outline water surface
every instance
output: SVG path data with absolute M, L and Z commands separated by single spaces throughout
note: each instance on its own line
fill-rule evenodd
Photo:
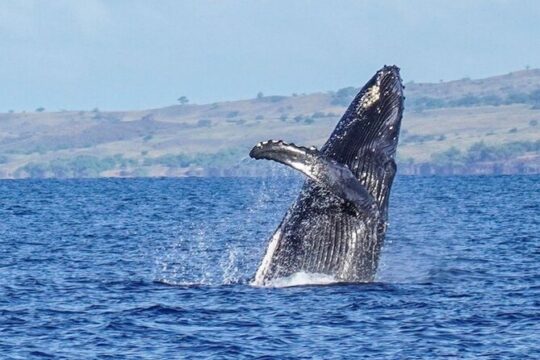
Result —
M 240 179 L 230 178 L 59 180 L 0 181 L 0 358 L 22 359 L 46 357 L 65 358 L 247 358 L 267 356 L 277 358 L 469 358 L 540 358 L 540 176 L 503 176 L 499 177 L 397 177 L 390 201 L 390 223 L 377 283 L 275 288 L 254 288 L 247 284 L 265 250 L 265 243 L 300 188 L 299 178 Z

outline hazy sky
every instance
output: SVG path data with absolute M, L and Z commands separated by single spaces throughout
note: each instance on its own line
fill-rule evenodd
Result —
M 467 76 L 475 78 L 505 73 L 530 66 L 540 68 L 540 1 L 499 0 L 397 1 L 261 1 L 148 1 L 94 0 L 17 1 L 1 0 L 0 8 L 0 112 L 30 110 L 42 106 L 49 110 L 68 109 L 140 109 L 174 104 L 179 96 L 186 95 L 192 102 L 201 103 L 254 97 L 259 90 L 267 94 L 285 94 L 333 90 L 348 86 L 360 86 L 383 64 L 398 64 L 401 68 L 404 81 L 433 81 L 457 79 Z

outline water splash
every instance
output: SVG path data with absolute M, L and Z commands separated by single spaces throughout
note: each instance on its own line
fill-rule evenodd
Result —
M 266 287 L 274 287 L 278 288 L 287 287 L 301 286 L 312 285 L 326 285 L 335 283 L 340 282 L 334 276 L 326 274 L 316 273 L 307 273 L 302 271 L 293 274 L 287 277 L 282 278 L 278 278 L 271 281 Z
M 205 227 L 200 227 L 195 224 L 191 224 L 186 231 L 182 232 L 174 242 L 170 243 L 168 247 L 160 250 L 160 255 L 155 260 L 154 279 L 159 282 L 177 285 L 212 285 L 212 272 L 209 267 L 211 263 L 205 258 L 209 250 Z
M 225 253 L 226 255 L 222 257 L 220 265 L 221 269 L 222 277 L 222 284 L 228 285 L 238 283 L 242 277 L 242 274 L 240 270 L 241 266 L 240 264 L 242 260 L 241 258 L 241 254 L 237 248 L 230 245 L 227 248 Z
M 245 283 L 253 276 L 265 250 L 268 237 L 273 231 L 297 190 L 292 187 L 291 194 L 283 194 L 283 176 L 272 176 L 264 179 L 251 179 L 255 185 L 244 194 L 245 198 L 235 207 L 211 216 L 210 208 L 214 203 L 207 201 L 197 204 L 197 208 L 200 213 L 196 220 L 178 224 L 177 235 L 165 245 L 156 250 L 154 257 L 154 280 L 166 284 L 189 286 L 200 285 L 212 286 Z M 292 185 L 296 184 L 295 180 L 290 180 Z

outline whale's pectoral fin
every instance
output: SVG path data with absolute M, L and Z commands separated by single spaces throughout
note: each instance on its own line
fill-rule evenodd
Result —
M 267 141 L 258 143 L 250 152 L 249 156 L 257 160 L 262 159 L 266 159 L 275 161 L 289 166 L 300 171 L 310 177 L 310 168 L 315 163 L 318 156 L 318 151 L 315 147 L 308 148 L 294 145 L 296 144 L 288 144 L 282 141 L 269 140 Z
M 374 213 L 378 212 L 378 207 L 376 202 L 366 189 L 356 178 L 347 166 L 338 163 L 321 155 L 315 147 L 308 148 L 285 143 L 282 141 L 269 140 L 258 144 L 250 151 L 250 157 L 257 159 L 266 159 L 275 161 L 291 167 L 301 172 L 319 184 L 344 200 L 353 203 L 358 210 L 362 212 Z

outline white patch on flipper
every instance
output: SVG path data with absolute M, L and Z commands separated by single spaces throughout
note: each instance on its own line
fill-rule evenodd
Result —
M 265 285 L 267 287 L 274 287 L 278 288 L 287 287 L 299 286 L 312 285 L 325 285 L 334 283 L 339 282 L 334 276 L 326 274 L 318 273 L 308 273 L 301 271 L 286 277 L 274 279 Z

